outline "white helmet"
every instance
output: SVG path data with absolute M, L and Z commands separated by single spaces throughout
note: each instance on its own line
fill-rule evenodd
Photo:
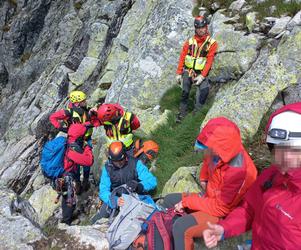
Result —
M 291 111 L 286 111 L 284 112 L 279 114 L 274 117 L 273 118 L 270 124 L 268 131 L 266 142 L 272 144 L 281 144 L 295 146 L 301 146 L 301 114 Z

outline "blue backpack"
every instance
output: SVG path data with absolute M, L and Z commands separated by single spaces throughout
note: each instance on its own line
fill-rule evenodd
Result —
M 60 176 L 64 171 L 64 156 L 66 148 L 67 140 L 65 137 L 59 136 L 50 141 L 46 142 L 43 148 L 41 156 L 40 163 L 42 170 L 43 173 L 47 178 L 54 179 Z

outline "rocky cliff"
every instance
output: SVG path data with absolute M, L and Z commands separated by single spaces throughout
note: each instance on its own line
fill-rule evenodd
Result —
M 36 226 L 36 222 L 41 226 L 57 211 L 57 207 L 46 206 L 52 196 L 50 187 L 46 186 L 38 164 L 41 145 L 51 129 L 48 119 L 50 113 L 66 105 L 67 95 L 73 88 L 87 91 L 91 105 L 105 101 L 118 102 L 138 115 L 142 123 L 141 134 L 148 134 L 167 118 L 167 111 L 160 109 L 159 102 L 166 91 L 175 84 L 175 72 L 179 51 L 184 40 L 193 34 L 192 17 L 193 1 L 175 0 L 72 0 L 68 1 L 32 0 L 9 0 L 0 2 L 0 93 L 0 182 L 5 188 L 2 195 L 5 201 L 1 207 L 0 218 L 12 228 L 17 224 L 32 234 L 20 236 L 20 240 L 11 241 L 10 236 L 0 235 L 6 249 L 14 248 L 31 249 L 35 241 L 42 242 L 45 236 Z M 256 19 L 252 6 L 237 1 L 229 10 L 220 9 L 217 4 L 211 14 L 210 32 L 218 42 L 219 46 L 214 65 L 208 77 L 217 91 L 213 104 L 203 124 L 210 118 L 220 115 L 228 116 L 240 126 L 244 138 L 252 137 L 256 132 L 263 116 L 272 106 L 295 101 L 300 99 L 301 23 L 301 11 L 293 16 L 286 16 L 279 18 Z M 13 201 L 18 200 L 16 195 L 10 189 L 29 200 L 28 208 L 19 211 L 34 209 L 34 218 L 28 219 L 12 213 L 8 208 Z M 94 151 L 97 157 L 102 144 L 100 139 Z M 94 167 L 95 176 L 99 175 L 99 160 Z M 99 140 L 102 129 L 98 129 L 94 136 Z M 78 236 L 81 231 L 77 229 L 69 233 Z M 45 203 L 39 202 L 44 196 L 49 198 Z M 84 229 L 96 238 L 100 236 Z

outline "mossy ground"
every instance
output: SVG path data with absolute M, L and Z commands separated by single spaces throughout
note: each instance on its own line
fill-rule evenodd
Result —
M 180 167 L 187 166 L 195 166 L 200 164 L 202 160 L 202 154 L 198 154 L 194 153 L 194 146 L 195 140 L 200 130 L 201 124 L 214 100 L 213 92 L 211 93 L 207 101 L 207 103 L 199 112 L 195 113 L 191 112 L 193 110 L 193 106 L 195 91 L 192 89 L 189 101 L 189 109 L 190 113 L 179 124 L 175 122 L 176 115 L 178 111 L 181 93 L 181 88 L 175 87 L 167 91 L 161 100 L 160 105 L 162 109 L 168 109 L 172 111 L 167 123 L 159 127 L 151 134 L 150 138 L 158 143 L 160 147 L 159 155 L 156 164 L 157 169 L 155 173 L 158 179 L 158 183 L 157 194 L 160 194 L 165 184 L 176 170 Z M 260 172 L 263 168 L 268 167 L 271 161 L 270 153 L 264 141 L 264 128 L 271 111 L 269 111 L 264 117 L 258 130 L 258 133 L 252 138 L 247 139 L 244 144 L 253 159 L 255 164 Z M 214 89 L 210 92 L 217 91 Z

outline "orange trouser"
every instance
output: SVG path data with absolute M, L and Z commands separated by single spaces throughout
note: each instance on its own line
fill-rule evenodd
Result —
M 219 218 L 210 215 L 201 211 L 197 212 L 196 212 L 189 214 L 192 215 L 194 217 L 198 224 L 189 228 L 185 231 L 184 238 L 185 250 L 193 250 L 194 248 L 194 243 L 193 239 L 202 237 L 202 234 L 204 230 L 208 228 L 207 222 L 216 223 L 219 221 Z

